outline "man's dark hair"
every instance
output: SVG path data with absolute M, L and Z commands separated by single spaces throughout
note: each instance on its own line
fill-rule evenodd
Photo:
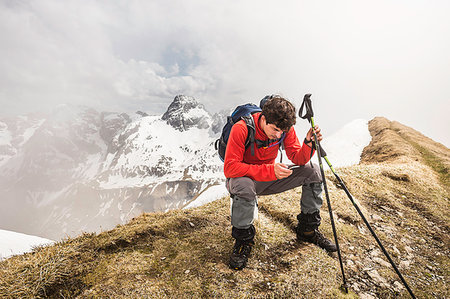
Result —
M 289 101 L 282 97 L 278 95 L 273 95 L 265 102 L 262 108 L 262 115 L 264 115 L 268 124 L 273 124 L 280 129 L 287 132 L 296 122 L 296 116 L 295 107 Z

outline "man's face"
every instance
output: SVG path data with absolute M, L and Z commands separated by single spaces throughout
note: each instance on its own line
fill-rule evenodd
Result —
M 264 133 L 268 136 L 269 139 L 280 139 L 283 132 L 283 130 L 282 130 L 275 125 L 273 124 L 268 124 L 264 116 L 262 116 L 263 120 L 263 129 Z

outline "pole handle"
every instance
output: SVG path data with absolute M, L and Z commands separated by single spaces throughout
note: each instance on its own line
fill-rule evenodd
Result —
M 299 110 L 299 117 L 303 119 L 307 119 L 310 123 L 311 121 L 311 119 L 314 115 L 312 108 L 311 99 L 310 99 L 312 94 L 305 94 L 304 97 L 302 104 Z M 305 114 L 303 114 L 303 110 L 305 109 Z

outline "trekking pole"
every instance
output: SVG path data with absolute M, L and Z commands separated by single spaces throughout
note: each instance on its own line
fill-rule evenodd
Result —
M 368 222 L 359 207 L 354 200 L 353 196 L 351 194 L 342 180 L 339 176 L 334 170 L 331 164 L 328 159 L 324 157 L 333 173 L 337 179 L 340 185 L 343 187 L 345 192 L 361 217 L 378 244 L 394 269 L 397 274 L 408 291 L 412 298 L 416 298 L 405 280 L 395 264 L 377 236 Z
M 314 131 L 315 124 L 314 126 L 313 112 L 310 98 L 311 94 L 306 94 L 303 102 L 301 107 L 299 111 L 299 115 L 302 119 L 308 117 L 309 122 L 310 121 L 314 138 L 314 143 L 317 151 L 320 170 L 322 178 L 322 182 L 324 187 L 327 203 L 331 221 L 334 238 L 337 249 L 338 256 L 341 270 L 343 279 L 343 283 L 342 287 L 343 287 L 346 293 L 348 293 L 348 287 L 347 287 L 345 275 L 339 245 L 333 215 L 327 187 L 326 180 L 323 168 L 320 149 L 320 145 L 316 134 Z M 305 116 L 301 116 L 304 106 L 306 106 L 306 112 Z
M 319 144 L 320 150 L 317 151 L 325 160 L 341 186 L 342 186 L 346 194 L 363 220 L 366 225 L 379 246 L 392 266 L 404 285 L 408 291 L 412 298 L 416 298 L 406 281 L 398 269 L 396 265 L 383 245 L 372 228 L 364 215 L 357 204 L 343 181 L 336 172 L 328 158 L 326 152 Z M 312 95 L 309 94 L 304 96 L 309 98 Z M 309 99 L 309 104 L 312 112 L 312 107 Z M 299 114 L 300 116 L 300 111 Z

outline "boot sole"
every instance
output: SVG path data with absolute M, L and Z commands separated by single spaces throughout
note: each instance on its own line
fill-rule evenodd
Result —
M 230 264 L 229 263 L 229 268 L 233 270 L 239 270 L 237 271 L 243 270 L 246 266 L 246 264 L 243 264 L 245 265 L 238 267 L 240 266 L 234 266 Z
M 333 248 L 332 250 L 327 249 L 323 247 L 322 247 L 315 243 L 306 239 L 300 238 L 297 235 L 297 241 L 299 242 L 303 242 L 312 244 L 326 251 L 327 252 L 331 253 L 332 252 L 337 252 L 337 248 Z

